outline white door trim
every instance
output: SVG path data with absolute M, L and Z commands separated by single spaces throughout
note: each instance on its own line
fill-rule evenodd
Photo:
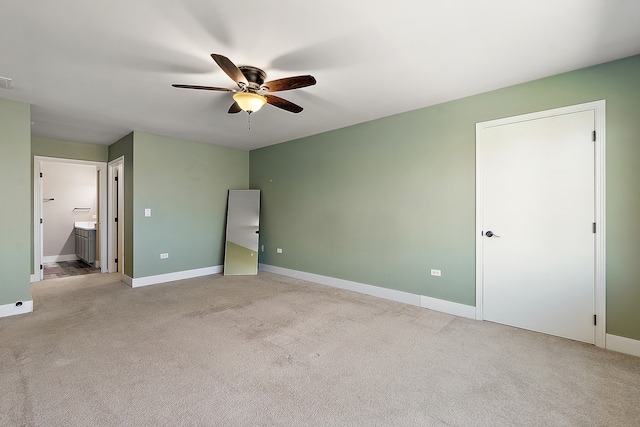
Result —
M 108 175 L 108 222 L 110 231 L 108 237 L 109 252 L 108 257 L 108 272 L 113 273 L 119 270 L 124 274 L 124 224 L 125 220 L 124 215 L 124 156 L 122 156 L 108 163 L 109 174 Z M 115 194 L 113 194 L 113 185 L 116 169 L 118 172 L 118 190 L 117 194 L 118 200 L 117 204 L 119 212 L 115 212 Z M 115 260 L 118 256 L 118 245 L 122 247 L 117 266 Z M 121 227 L 118 227 L 115 223 L 116 216 Z M 120 229 L 120 235 L 117 234 Z
M 605 347 L 606 330 L 606 242 L 605 161 L 606 132 L 605 127 L 605 100 L 592 102 L 484 122 L 476 123 L 476 319 L 483 320 L 483 258 L 481 232 L 482 234 L 483 214 L 482 195 L 483 175 L 480 148 L 483 142 L 483 130 L 496 126 L 580 112 L 593 110 L 595 115 L 594 129 L 596 133 L 595 148 L 595 219 L 596 223 L 595 246 L 595 266 L 594 311 L 597 318 L 595 329 L 595 345 L 599 347 Z
M 96 261 L 100 263 L 101 272 L 107 272 L 107 202 L 106 163 L 100 162 L 38 156 L 34 156 L 33 179 L 34 193 L 34 244 L 33 248 L 34 254 L 34 274 L 31 281 L 36 282 L 42 280 L 43 276 L 43 272 L 40 266 L 43 261 L 43 247 L 42 224 L 40 224 L 40 220 L 43 210 L 42 203 L 43 205 L 42 186 L 40 176 L 42 163 L 46 162 L 85 165 L 95 166 L 98 172 L 99 180 L 98 179 L 99 205 L 99 212 L 98 216 L 100 237 L 100 259 Z

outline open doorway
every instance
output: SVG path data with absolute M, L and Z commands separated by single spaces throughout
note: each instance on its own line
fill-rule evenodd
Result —
M 50 277 L 60 277 L 86 272 L 107 272 L 107 230 L 106 221 L 107 215 L 106 164 L 99 162 L 82 161 L 67 159 L 40 157 L 36 156 L 34 162 L 34 270 L 32 282 L 44 280 L 45 264 L 59 266 Z

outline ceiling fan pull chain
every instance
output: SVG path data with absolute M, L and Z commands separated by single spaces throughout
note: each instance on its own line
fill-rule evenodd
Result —
M 248 113 L 248 129 L 250 132 L 251 128 L 251 124 L 250 120 L 251 116 L 251 112 L 249 110 Z

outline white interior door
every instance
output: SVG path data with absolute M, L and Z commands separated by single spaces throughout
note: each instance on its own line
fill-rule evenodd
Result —
M 594 110 L 589 110 L 484 128 L 478 154 L 481 186 L 481 232 L 479 248 L 482 252 L 482 311 L 483 319 L 590 343 L 595 341 L 594 317 L 595 245 L 594 224 L 595 220 L 594 129 Z
M 225 248 L 224 275 L 256 275 L 258 270 L 259 219 L 260 211 L 260 190 L 229 190 L 228 199 L 227 226 Z
M 125 219 L 124 214 L 124 158 L 121 157 L 109 163 L 109 204 L 108 208 L 109 216 L 108 225 L 109 223 L 108 260 L 108 272 L 115 272 L 124 273 L 124 238 L 124 223 Z

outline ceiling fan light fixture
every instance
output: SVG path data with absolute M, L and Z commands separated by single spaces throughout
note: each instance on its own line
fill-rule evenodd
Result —
M 255 93 L 247 92 L 240 92 L 233 94 L 233 98 L 240 108 L 245 111 L 249 113 L 255 112 L 259 110 L 267 101 L 265 97 Z

